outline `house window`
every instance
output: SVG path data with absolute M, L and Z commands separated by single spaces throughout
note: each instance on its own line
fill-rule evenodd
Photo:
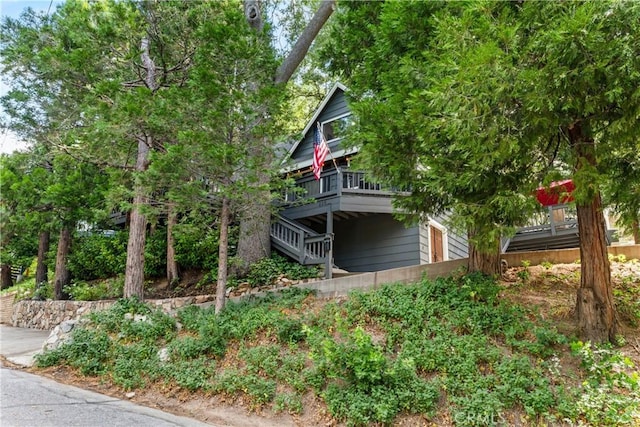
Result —
M 353 123 L 353 119 L 350 114 L 322 123 L 322 128 L 324 136 L 328 142 L 337 139 L 345 138 L 347 128 Z

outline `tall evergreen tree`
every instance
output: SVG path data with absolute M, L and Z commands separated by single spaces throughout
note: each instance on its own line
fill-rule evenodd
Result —
M 336 65 L 350 76 L 354 89 L 354 109 L 359 117 L 359 131 L 356 136 L 364 141 L 363 155 L 381 178 L 395 184 L 410 184 L 414 195 L 398 202 L 410 211 L 422 214 L 450 206 L 477 230 L 476 242 L 492 246 L 500 226 L 516 224 L 533 188 L 558 176 L 554 166 L 558 160 L 572 167 L 581 241 L 581 285 L 577 300 L 577 311 L 583 336 L 594 341 L 615 341 L 618 328 L 613 303 L 600 187 L 613 172 L 600 161 L 637 148 L 640 75 L 637 71 L 640 65 L 640 6 L 634 2 L 603 1 L 597 2 L 479 2 L 467 3 L 401 2 L 346 4 L 347 13 L 343 15 L 336 30 L 346 43 L 338 47 Z M 366 24 L 356 21 L 356 17 L 367 19 Z M 376 169 L 371 159 L 384 166 Z

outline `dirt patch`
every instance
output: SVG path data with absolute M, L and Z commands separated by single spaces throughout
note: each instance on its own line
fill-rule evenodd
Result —
M 205 280 L 205 274 L 201 271 L 198 270 L 194 271 L 187 271 L 182 273 L 180 283 L 171 287 L 166 278 L 161 278 L 149 281 L 145 286 L 145 299 L 162 299 L 193 296 L 215 294 L 216 290 L 216 284 L 208 280 Z
M 188 392 L 170 384 L 158 383 L 131 393 L 102 380 L 83 376 L 68 367 L 57 367 L 44 369 L 28 369 L 34 373 L 46 376 L 60 382 L 73 385 L 179 415 L 191 417 L 205 422 L 223 426 L 335 426 L 342 425 L 331 418 L 323 401 L 312 393 L 307 393 L 302 400 L 304 412 L 299 415 L 273 411 L 269 408 L 254 408 L 244 396 L 213 395 L 205 392 Z M 579 286 L 580 274 L 580 264 L 560 264 L 549 266 L 513 267 L 507 269 L 500 284 L 503 289 L 501 297 L 535 310 L 543 318 L 552 322 L 562 332 L 570 336 L 576 335 L 577 327 L 574 311 L 577 290 Z M 393 425 L 402 426 L 449 426 L 454 424 L 445 405 L 440 405 L 441 410 L 431 420 L 418 415 L 400 415 Z M 149 292 L 155 297 L 195 295 L 191 292 L 211 293 L 209 288 L 202 289 L 202 276 L 193 275 L 190 281 L 185 281 L 179 288 L 171 290 L 160 282 L 155 284 L 155 293 Z M 640 367 L 640 329 L 622 325 L 627 344 L 620 349 Z M 640 278 L 640 263 L 615 263 L 611 265 L 613 283 Z M 231 346 L 224 359 L 219 362 L 221 367 L 231 367 L 238 363 L 238 346 Z M 303 303 L 303 311 L 316 312 L 328 302 L 310 296 Z M 567 355 L 559 355 L 559 364 L 565 367 L 577 361 Z M 372 325 L 368 325 L 376 337 L 381 340 L 380 332 Z M 271 341 L 274 337 L 258 337 L 258 341 Z M 514 418 L 514 424 L 520 423 Z

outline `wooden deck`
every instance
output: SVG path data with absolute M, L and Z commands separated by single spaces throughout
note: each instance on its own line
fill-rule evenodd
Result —
M 364 172 L 351 170 L 345 167 L 324 171 L 319 181 L 312 176 L 306 177 L 298 180 L 296 184 L 302 190 L 298 192 L 291 192 L 286 195 L 283 212 L 288 218 L 296 220 L 304 219 L 308 222 L 325 222 L 326 212 L 331 211 L 337 220 L 378 213 L 390 214 L 394 212 L 391 199 L 399 192 L 367 180 L 367 176 Z
M 521 251 L 533 251 L 574 248 L 580 246 L 577 218 L 573 215 L 566 212 L 573 208 L 567 204 L 559 204 L 548 207 L 546 215 L 546 222 L 539 224 L 522 227 L 517 230 L 515 235 L 507 239 L 503 239 L 502 246 L 502 253 Z

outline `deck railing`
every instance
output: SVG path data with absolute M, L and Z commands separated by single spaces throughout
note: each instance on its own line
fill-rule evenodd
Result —
M 577 225 L 577 220 L 573 214 L 573 208 L 566 204 L 560 204 L 547 207 L 547 212 L 535 220 L 533 224 L 518 228 L 515 235 L 510 238 L 503 239 L 502 246 L 502 253 L 508 251 L 510 246 L 516 247 L 524 245 L 528 248 L 537 248 L 544 249 L 555 248 L 554 244 L 561 246 L 572 246 L 579 242 Z
M 272 244 L 279 250 L 294 259 L 303 265 L 312 265 L 325 264 L 325 277 L 331 279 L 333 243 L 333 236 L 330 234 L 321 234 L 303 226 L 296 222 L 280 216 L 271 224 L 271 236 Z
M 286 202 L 294 202 L 301 199 L 310 198 L 318 199 L 333 196 L 340 196 L 347 193 L 354 194 L 361 194 L 379 196 L 391 196 L 400 190 L 387 187 L 381 184 L 372 182 L 368 177 L 367 173 L 360 171 L 354 171 L 347 168 L 330 169 L 322 173 L 321 177 L 318 181 L 312 176 L 307 177 L 297 180 L 296 185 L 304 191 L 298 192 L 290 192 L 286 194 Z

